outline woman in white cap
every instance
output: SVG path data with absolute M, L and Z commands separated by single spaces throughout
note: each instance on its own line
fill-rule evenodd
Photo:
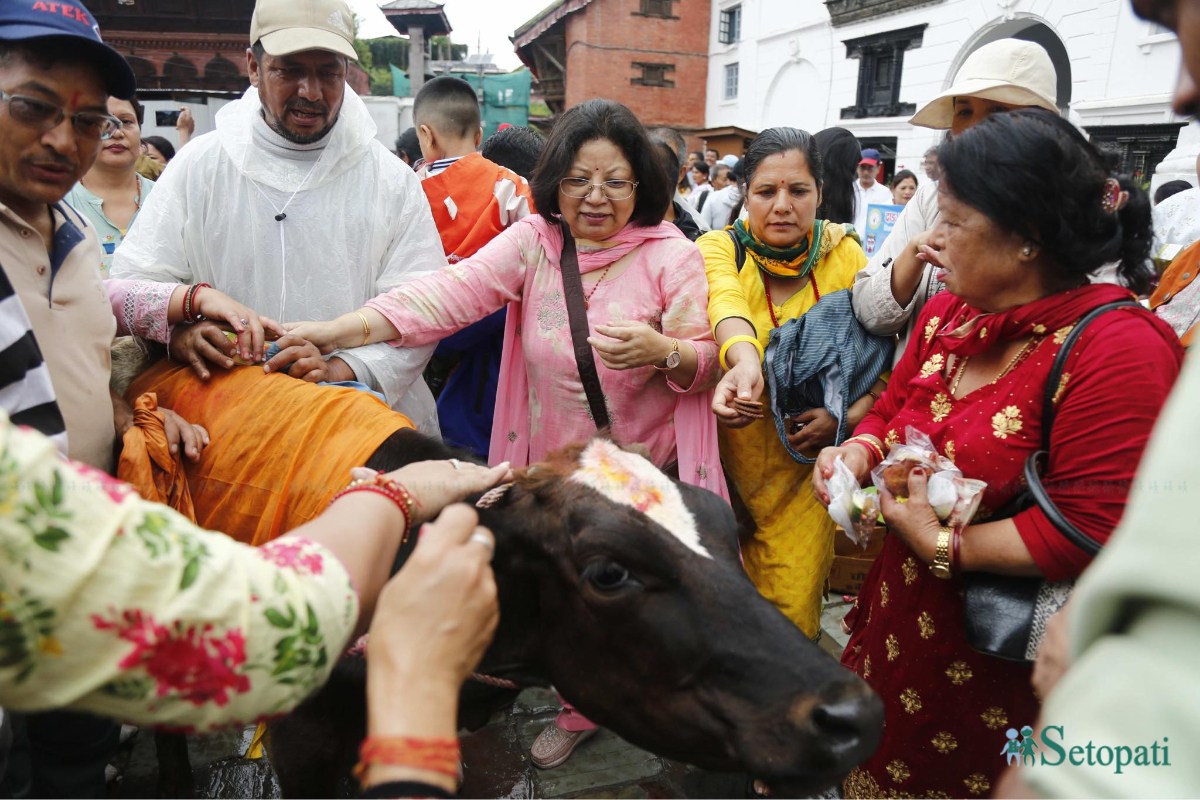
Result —
M 1057 73 L 1047 51 L 1034 42 L 1003 38 L 980 47 L 967 58 L 957 74 L 953 85 L 923 106 L 910 120 L 911 124 L 960 134 L 991 114 L 1020 108 L 1040 107 L 1059 114 L 1056 102 Z M 903 353 L 913 323 L 926 301 L 942 289 L 928 250 L 921 250 L 938 219 L 937 180 L 930 180 L 921 185 L 896 222 L 893 231 L 856 278 L 853 294 L 853 308 L 860 322 L 874 335 L 900 334 L 897 358 Z

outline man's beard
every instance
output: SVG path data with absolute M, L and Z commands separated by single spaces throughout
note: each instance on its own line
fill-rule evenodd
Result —
M 324 138 L 332 130 L 337 120 L 336 116 L 327 126 L 312 134 L 300 134 L 286 127 L 281 120 L 270 113 L 265 106 L 261 109 L 264 120 L 273 131 L 291 143 L 304 145 L 316 142 Z M 299 110 L 325 112 L 324 107 L 319 105 L 315 108 L 304 108 L 303 104 L 294 103 L 285 107 L 285 114 L 294 108 Z

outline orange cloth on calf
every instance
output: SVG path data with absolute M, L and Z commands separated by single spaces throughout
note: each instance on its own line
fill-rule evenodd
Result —
M 208 430 L 211 440 L 198 463 L 184 464 L 199 526 L 224 532 L 238 540 L 258 546 L 316 517 L 350 480 L 350 468 L 363 465 L 381 443 L 395 431 L 413 427 L 411 421 L 369 394 L 349 388 L 319 385 L 249 367 L 214 371 L 209 382 L 200 381 L 188 367 L 163 360 L 133 381 L 128 396 L 154 391 L 162 405 Z
M 159 410 L 155 393 L 146 391 L 133 401 L 134 425 L 124 434 L 122 450 L 118 466 L 118 477 L 134 486 L 144 499 L 165 504 L 195 522 L 193 502 L 182 462 L 182 455 L 171 454 L 168 444 L 163 413 Z

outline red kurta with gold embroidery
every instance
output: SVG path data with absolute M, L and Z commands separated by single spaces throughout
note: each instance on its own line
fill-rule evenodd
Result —
M 882 696 L 886 710 L 883 742 L 874 756 L 850 774 L 845 783 L 846 797 L 936 797 L 987 796 L 1004 766 L 1005 729 L 1035 724 L 1039 707 L 1030 685 L 1031 667 L 975 653 L 965 642 L 960 579 L 940 580 L 898 537 L 889 536 L 864 584 L 857 607 L 848 618 L 854 630 L 842 659 Z M 1182 352 L 1168 326 L 1135 309 L 1109 312 L 1091 323 L 1071 350 L 1059 391 L 1044 485 L 1064 515 L 1093 538 L 1106 541 L 1121 516 L 1131 480 L 1155 420 L 1178 373 Z M 1002 378 L 958 398 L 951 396 L 947 373 L 948 352 L 935 335 L 965 304 L 947 292 L 928 302 L 886 392 L 855 432 L 875 434 L 889 445 L 903 440 L 906 426 L 919 428 L 969 477 L 988 482 L 978 521 L 1016 495 L 1025 458 L 1040 446 L 1043 394 L 1051 365 L 1074 320 L 1055 318 L 1051 309 L 1044 324 L 1035 320 L 1028 331 L 1036 343 L 1028 357 Z M 1035 507 L 1012 518 L 1024 543 L 1047 579 L 1076 577 L 1090 560 L 1055 529 Z M 1057 296 L 1098 306 L 1123 296 L 1117 287 L 1096 284 Z

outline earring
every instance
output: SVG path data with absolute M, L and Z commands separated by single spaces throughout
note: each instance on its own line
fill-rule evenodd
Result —
M 1027 244 L 1022 249 L 1022 254 L 1026 257 L 1032 256 L 1033 251 L 1032 246 Z

